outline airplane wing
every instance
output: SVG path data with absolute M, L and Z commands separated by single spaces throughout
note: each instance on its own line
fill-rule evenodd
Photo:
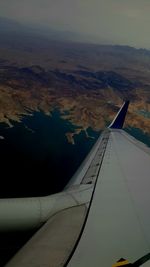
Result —
M 108 128 L 101 135 L 82 165 L 62 192 L 53 196 L 35 199 L 35 198 L 26 200 L 22 199 L 19 203 L 15 200 L 18 206 L 21 201 L 24 203 L 25 214 L 22 220 L 16 212 L 12 222 L 15 227 L 24 222 L 27 215 L 31 213 L 29 223 L 26 219 L 26 225 L 44 224 L 37 232 L 11 260 L 6 266 L 9 267 L 101 267 L 134 266 L 150 266 L 150 210 L 149 206 L 150 200 L 150 149 L 122 130 L 122 128 L 129 103 L 125 102 L 115 119 Z M 8 218 L 8 214 L 9 204 L 17 205 L 3 200 L 3 206 L 0 200 L 0 214 Z M 11 206 L 11 218 L 18 207 L 13 210 L 13 206 Z M 4 227 L 4 219 L 2 225 L 0 221 L 0 227 Z

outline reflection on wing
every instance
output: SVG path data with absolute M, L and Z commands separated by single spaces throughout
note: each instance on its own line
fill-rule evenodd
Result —
M 112 267 L 123 258 L 125 263 L 131 263 L 146 264 L 145 261 L 141 262 L 137 259 L 145 259 L 144 255 L 149 255 L 150 249 L 150 233 L 149 229 L 150 221 L 150 212 L 149 208 L 150 198 L 150 149 L 120 129 L 123 124 L 128 105 L 128 102 L 126 102 L 109 128 L 105 130 L 77 172 L 66 187 L 63 192 L 57 195 L 57 201 L 55 196 L 50 197 L 53 204 L 48 216 L 48 204 L 47 207 L 47 216 L 48 220 L 26 245 L 17 254 L 7 265 L 7 267 L 15 267 L 19 266 L 28 267 L 42 266 L 47 267 L 92 267 Z M 45 201 L 49 201 L 46 197 L 40 200 L 41 207 Z

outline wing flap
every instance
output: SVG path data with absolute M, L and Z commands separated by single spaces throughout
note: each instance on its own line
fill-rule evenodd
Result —
M 79 235 L 86 216 L 87 209 L 85 205 L 79 206 L 67 209 L 56 214 L 51 218 L 48 221 L 32 238 L 31 240 L 27 242 L 25 246 L 16 254 L 6 266 L 9 267 L 35 267 L 39 266 L 50 267 L 54 266 L 57 267 L 62 267 L 67 260 L 71 253 L 74 246 Z

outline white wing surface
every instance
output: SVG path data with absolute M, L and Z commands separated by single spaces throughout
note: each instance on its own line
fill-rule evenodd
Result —
M 6 266 L 9 267 L 105 267 L 130 266 L 149 266 L 150 253 L 150 149 L 143 144 L 132 137 L 121 129 L 123 125 L 129 102 L 125 102 L 115 119 L 111 124 L 109 128 L 104 131 L 87 157 L 77 172 L 62 192 L 53 196 L 42 198 L 38 198 L 38 204 L 40 201 L 40 209 L 41 213 L 39 219 L 40 224 L 46 222 L 36 234 L 32 238 L 14 257 Z M 16 205 L 16 216 L 19 216 Z M 37 209 L 33 207 L 33 212 Z M 3 199 L 3 208 L 5 204 Z

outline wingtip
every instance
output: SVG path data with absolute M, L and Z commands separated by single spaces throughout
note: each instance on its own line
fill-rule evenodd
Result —
M 127 102 L 126 100 L 120 109 L 116 116 L 112 122 L 109 126 L 108 128 L 118 129 L 122 129 L 123 127 L 123 126 L 127 112 L 130 101 L 128 99 Z

